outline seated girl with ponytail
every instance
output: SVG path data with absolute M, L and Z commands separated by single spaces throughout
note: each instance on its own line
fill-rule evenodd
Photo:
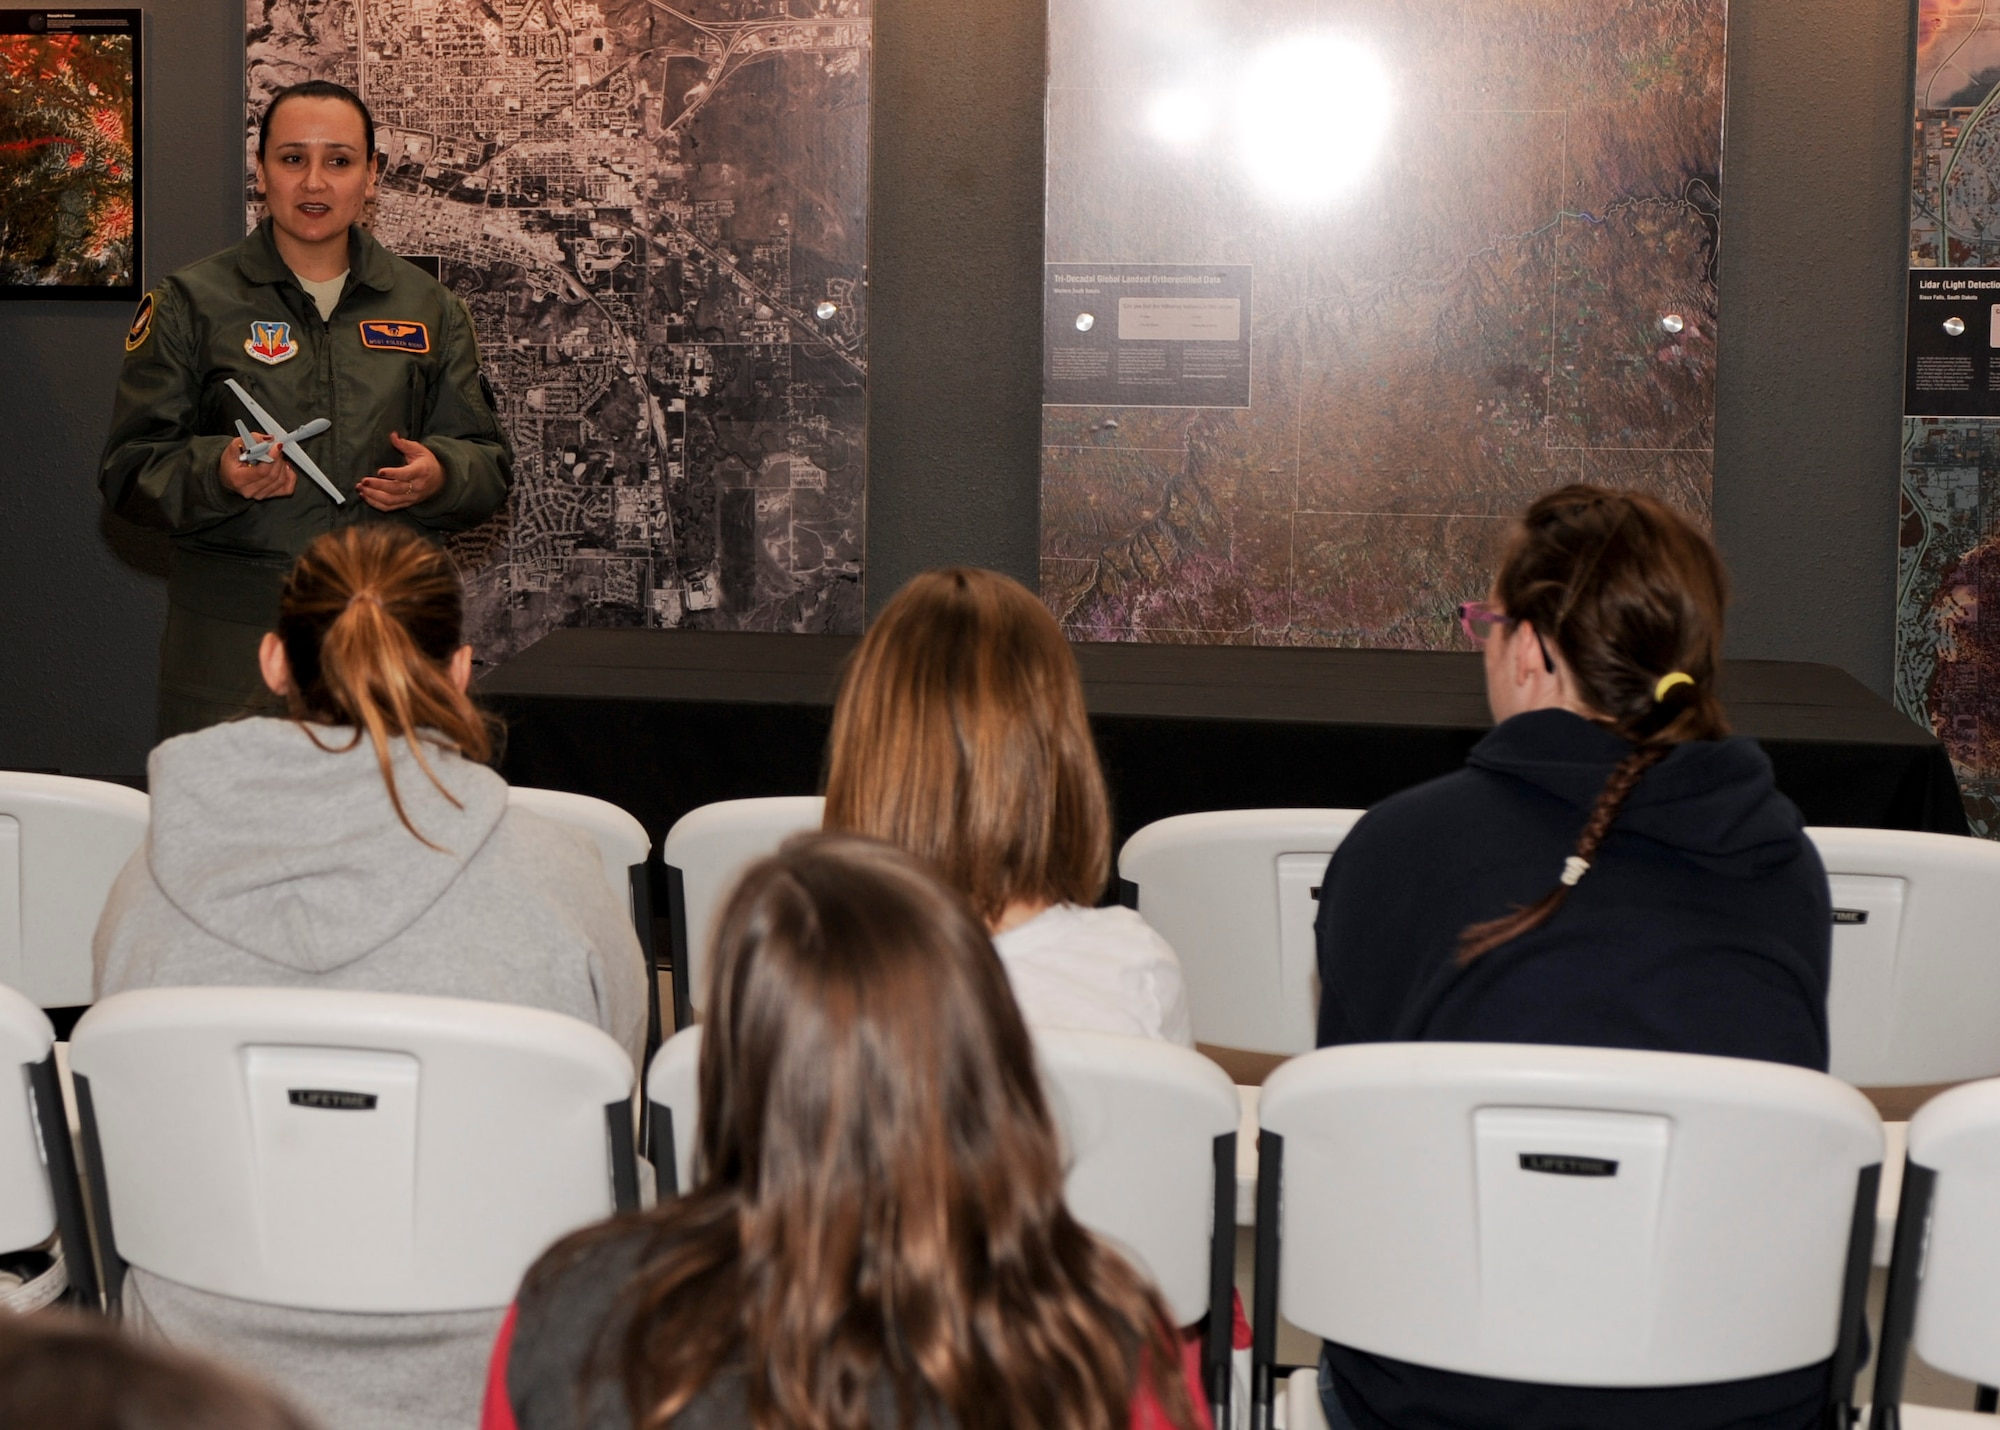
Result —
M 645 975 L 635 934 L 588 837 L 509 805 L 506 783 L 486 765 L 493 734 L 467 694 L 472 651 L 461 642 L 462 593 L 448 557 L 423 537 L 393 526 L 368 524 L 319 537 L 298 560 L 284 587 L 277 631 L 263 638 L 261 670 L 290 718 L 247 718 L 165 741 L 149 758 L 152 811 L 148 838 L 114 884 L 93 945 L 98 996 L 144 987 L 226 985 L 359 990 L 475 999 L 552 1009 L 603 1028 L 640 1059 L 646 1022 Z M 128 1315 L 180 1344 L 232 1361 L 282 1386 L 331 1427 L 423 1427 L 472 1423 L 497 1314 L 377 1316 L 290 1311 L 199 1293 L 134 1269 L 125 1292 Z
M 1329 863 L 1317 916 L 1320 1045 L 1401 1040 L 1553 1043 L 1726 1055 L 1826 1069 L 1831 908 L 1827 879 L 1796 808 L 1775 789 L 1769 760 L 1751 739 L 1731 738 L 1717 690 L 1726 577 L 1710 541 L 1682 517 L 1649 496 L 1572 485 L 1535 501 L 1514 533 L 1489 599 L 1460 609 L 1467 634 L 1483 648 L 1488 696 L 1497 727 L 1472 750 L 1466 769 L 1388 798 L 1363 817 Z M 1537 1427 L 1811 1427 L 1824 1400 L 1825 1366 L 1758 1380 L 1689 1389 L 1622 1391 L 1531 1386 L 1430 1371 L 1329 1345 L 1321 1388 L 1334 1429 L 1393 1426 Z

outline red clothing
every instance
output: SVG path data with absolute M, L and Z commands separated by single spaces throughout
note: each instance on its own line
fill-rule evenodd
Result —
M 480 1430 L 519 1430 L 506 1382 L 518 1310 L 511 1306 L 497 1335 L 486 1383 Z M 1194 1403 L 1198 1430 L 1212 1430 L 1212 1421 L 1203 1395 L 1199 1339 L 1182 1339 L 1183 1370 L 1191 1399 Z M 1170 1430 L 1170 1423 L 1149 1386 L 1143 1382 L 1132 1406 L 1130 1430 Z

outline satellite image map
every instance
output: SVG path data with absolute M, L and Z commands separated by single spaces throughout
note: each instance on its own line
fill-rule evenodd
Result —
M 500 661 L 564 624 L 854 633 L 861 629 L 865 469 L 865 278 L 871 30 L 867 0 L 246 0 L 250 115 L 282 86 L 317 76 L 354 86 L 372 107 L 387 163 L 372 230 L 391 251 L 430 265 L 469 304 L 518 463 L 508 511 L 455 544 L 468 584 L 468 635 L 484 664 Z
M 1251 8 L 1224 0 L 1052 0 L 1041 547 L 1042 595 L 1076 639 L 1456 648 L 1455 603 L 1484 594 L 1509 520 L 1536 493 L 1578 478 L 1645 488 L 1706 522 L 1710 514 L 1725 30 L 1724 0 L 1274 0 Z M 1248 406 L 1231 376 L 1239 337 L 1248 337 Z M 1122 383 L 1115 406 L 1092 383 Z
M 45 290 L 51 286 L 132 290 L 136 284 L 134 115 L 135 57 L 131 33 L 38 34 L 0 31 L 0 288 Z
M 1951 754 L 1974 834 L 2000 838 L 2000 420 L 1911 416 L 1905 420 L 1900 520 L 1895 695 L 1898 706 L 1937 733 Z M 2000 266 L 2000 125 L 1993 112 L 2000 95 L 2000 16 L 1975 0 L 1920 0 L 1911 223 L 1912 268 Z

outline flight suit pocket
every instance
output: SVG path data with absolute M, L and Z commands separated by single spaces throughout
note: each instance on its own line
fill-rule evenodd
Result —
M 403 433 L 408 439 L 418 439 L 425 433 L 429 418 L 429 385 L 425 372 L 419 363 L 411 362 L 407 370 L 406 415 Z
M 257 425 L 238 399 L 224 384 L 227 379 L 236 375 L 228 371 L 216 371 L 207 376 L 200 394 L 197 431 L 203 434 L 226 434 L 234 432 L 234 424 L 239 418 L 254 429 Z

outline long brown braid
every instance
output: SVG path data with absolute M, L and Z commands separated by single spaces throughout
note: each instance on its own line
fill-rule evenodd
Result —
M 1456 960 L 1460 967 L 1544 924 L 1560 909 L 1601 848 L 1623 806 L 1643 775 L 1682 742 L 1726 736 L 1728 723 L 1715 691 L 1727 584 L 1721 563 L 1707 538 L 1680 515 L 1648 495 L 1576 485 L 1545 495 L 1530 507 L 1512 541 L 1494 588 L 1509 618 L 1530 623 L 1564 658 L 1585 705 L 1636 748 L 1613 768 L 1594 803 L 1559 881 L 1538 900 L 1494 919 L 1468 925 L 1459 935 Z

